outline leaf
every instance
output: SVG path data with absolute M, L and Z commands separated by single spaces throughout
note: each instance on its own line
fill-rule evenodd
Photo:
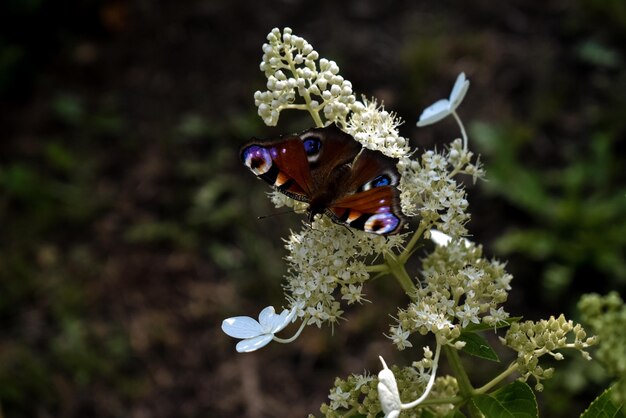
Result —
M 486 418 L 538 418 L 538 412 L 536 399 L 530 387 L 524 382 L 516 381 L 496 391 L 490 395 L 478 395 L 471 399 L 475 406 L 484 414 Z
M 606 390 L 591 403 L 588 409 L 581 414 L 580 418 L 608 418 L 621 417 L 620 411 L 622 410 L 622 405 L 615 405 L 611 395 L 612 387 L 611 387 Z
M 462 341 L 466 343 L 462 350 L 471 355 L 491 361 L 499 362 L 499 358 L 496 353 L 491 347 L 485 338 L 478 334 L 471 332 L 463 332 L 456 341 Z
M 511 412 L 507 411 L 505 407 L 496 399 L 493 396 L 481 394 L 482 395 L 477 395 L 472 398 L 472 402 L 481 413 L 487 418 L 516 418 Z
M 494 329 L 509 327 L 512 323 L 521 321 L 523 319 L 522 315 L 517 317 L 511 317 L 504 321 L 500 322 L 496 325 L 489 325 L 482 322 L 478 324 L 471 323 L 466 327 L 464 328 L 464 332 L 473 332 Z

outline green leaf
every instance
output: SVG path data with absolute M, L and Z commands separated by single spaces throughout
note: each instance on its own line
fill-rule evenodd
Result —
M 538 418 L 538 412 L 536 399 L 530 387 L 524 382 L 516 381 L 496 391 L 491 395 L 478 395 L 472 398 L 474 405 L 484 414 L 486 418 Z
M 496 326 L 486 324 L 482 322 L 478 324 L 471 323 L 466 327 L 465 327 L 463 332 L 473 332 L 486 330 L 491 329 L 497 329 L 502 328 L 509 327 L 512 323 L 521 321 L 523 319 L 522 315 L 517 317 L 510 317 L 505 321 L 499 322 Z
M 463 332 L 457 340 L 458 341 L 462 341 L 466 343 L 462 350 L 467 353 L 477 357 L 492 361 L 499 362 L 499 359 L 496 353 L 491 347 L 485 338 L 478 334 L 471 332 Z
M 515 418 L 511 412 L 507 411 L 505 407 L 497 400 L 493 396 L 481 394 L 473 397 L 472 400 L 473 403 L 480 412 L 487 418 Z
M 611 418 L 624 416 L 620 412 L 622 409 L 622 405 L 616 405 L 613 400 L 611 395 L 612 387 L 606 390 L 591 403 L 588 409 L 581 414 L 581 418 Z

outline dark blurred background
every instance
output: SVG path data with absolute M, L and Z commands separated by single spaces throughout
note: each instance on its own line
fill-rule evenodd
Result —
M 232 315 L 255 315 L 266 305 L 282 306 L 281 277 L 285 273 L 283 241 L 290 228 L 299 228 L 301 218 L 291 214 L 258 221 L 255 217 L 275 212 L 265 195 L 269 188 L 252 177 L 237 160 L 238 147 L 252 136 L 265 137 L 310 127 L 308 116 L 284 113 L 277 128 L 266 128 L 256 114 L 252 94 L 266 85 L 258 66 L 265 36 L 272 28 L 288 26 L 312 43 L 321 56 L 335 60 L 358 94 L 376 97 L 407 121 L 400 130 L 418 148 L 441 146 L 459 134 L 452 120 L 419 130 L 414 126 L 421 109 L 448 94 L 458 73 L 464 70 L 472 84 L 460 112 L 470 131 L 470 145 L 485 164 L 489 181 L 468 186 L 473 217 L 469 227 L 476 241 L 484 243 L 486 255 L 508 260 L 508 269 L 515 277 L 507 311 L 534 320 L 563 312 L 576 319 L 575 304 L 581 293 L 626 289 L 626 116 L 626 4 L 623 0 L 477 1 L 279 1 L 5 0 L 0 7 L 0 404 L 5 417 L 296 417 L 317 412 L 336 376 L 378 369 L 377 354 L 404 366 L 421 357 L 421 347 L 433 341 L 414 339 L 415 349 L 398 353 L 383 335 L 398 307 L 408 303 L 395 281 L 387 278 L 368 284 L 365 290 L 372 303 L 345 310 L 347 320 L 334 330 L 310 328 L 292 345 L 273 344 L 254 354 L 236 355 L 233 341 L 220 331 L 221 320 Z M 544 417 L 576 417 L 609 381 L 598 364 L 564 361 L 539 398 Z M 466 364 L 477 385 L 498 373 L 498 369 L 475 360 Z

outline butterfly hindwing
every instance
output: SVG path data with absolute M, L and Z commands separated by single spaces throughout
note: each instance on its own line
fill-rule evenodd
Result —
M 335 222 L 344 223 L 351 227 L 372 233 L 383 234 L 392 234 L 398 232 L 404 223 L 398 203 L 397 189 L 390 186 L 380 186 L 368 190 L 344 197 L 332 204 L 327 213 Z
M 397 160 L 383 155 L 382 153 L 364 148 L 356 157 L 352 164 L 350 174 L 345 182 L 338 199 L 331 203 L 329 209 L 336 221 L 341 221 L 352 227 L 369 232 L 381 234 L 389 234 L 398 232 L 405 222 L 399 204 L 399 192 L 397 188 L 400 177 L 396 167 Z

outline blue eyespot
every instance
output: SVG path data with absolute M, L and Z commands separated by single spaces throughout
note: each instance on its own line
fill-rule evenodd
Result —
M 391 179 L 386 175 L 379 175 L 371 181 L 372 187 L 377 187 L 386 186 L 390 185 L 391 181 Z
M 364 231 L 372 233 L 381 234 L 387 234 L 392 232 L 396 230 L 400 223 L 400 219 L 392 213 L 388 212 L 386 213 L 378 213 L 369 217 L 365 223 L 364 227 Z
M 269 171 L 273 164 L 271 154 L 269 150 L 263 147 L 255 145 L 251 145 L 244 149 L 241 153 L 244 164 L 255 174 L 259 176 Z
M 370 181 L 362 185 L 360 189 L 361 191 L 365 191 L 369 190 L 373 188 L 387 186 L 391 185 L 397 181 L 397 180 L 389 174 L 381 174 L 376 177 Z
M 310 138 L 306 138 L 303 142 L 304 148 L 307 155 L 307 156 L 312 157 L 318 155 L 321 149 L 321 141 L 319 138 L 315 137 L 308 137 Z

